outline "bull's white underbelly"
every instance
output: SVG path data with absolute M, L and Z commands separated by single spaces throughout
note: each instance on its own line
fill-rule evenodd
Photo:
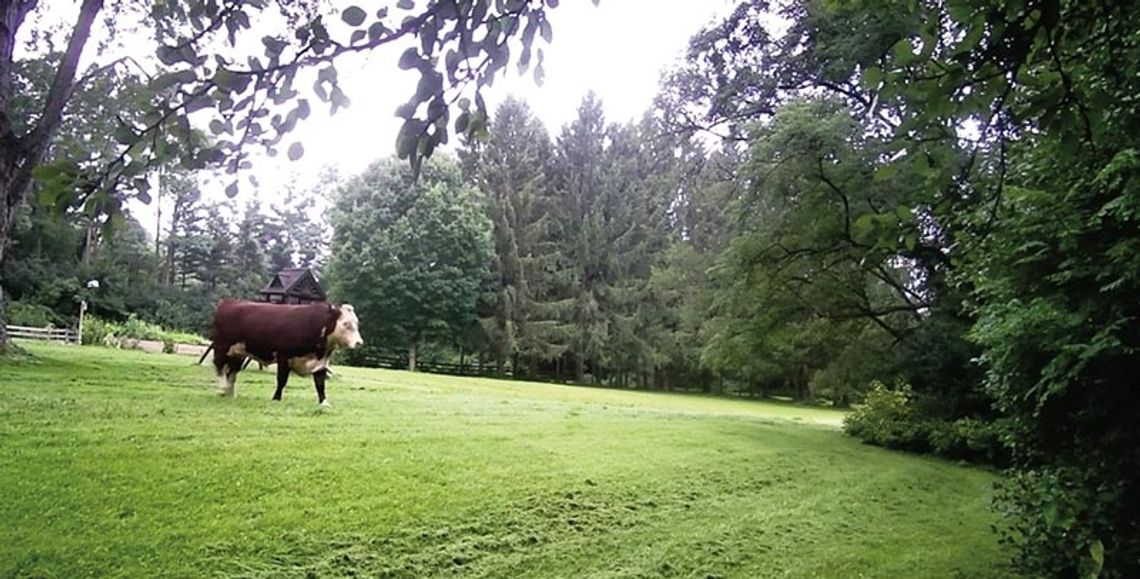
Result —
M 314 355 L 292 358 L 290 358 L 289 365 L 292 371 L 301 376 L 308 376 L 320 370 L 327 369 L 329 356 L 321 357 Z
M 232 345 L 226 354 L 231 357 L 246 357 L 251 358 L 265 365 L 271 364 L 273 360 L 264 360 L 250 353 L 246 350 L 246 346 L 244 342 L 239 342 Z
M 329 360 L 329 356 L 320 357 L 313 353 L 312 355 L 297 357 L 289 359 L 288 363 L 291 370 L 297 374 L 303 376 L 308 376 L 320 370 L 327 369 Z M 244 342 L 240 342 L 232 345 L 226 354 L 231 357 L 247 357 L 252 358 L 266 365 L 273 363 L 273 360 L 263 360 L 248 352 Z

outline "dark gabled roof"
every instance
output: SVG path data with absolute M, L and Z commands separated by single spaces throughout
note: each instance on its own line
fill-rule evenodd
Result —
M 290 268 L 279 271 L 270 282 L 261 290 L 261 294 L 280 294 L 288 296 L 294 295 L 305 297 L 313 297 L 324 300 L 325 295 L 314 273 L 309 268 Z

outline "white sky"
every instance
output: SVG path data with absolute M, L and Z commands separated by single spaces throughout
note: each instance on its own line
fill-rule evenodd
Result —
M 602 0 L 597 8 L 589 0 L 565 0 L 550 16 L 554 30 L 552 45 L 544 46 L 540 38 L 534 41 L 546 51 L 546 81 L 540 88 L 529 73 L 520 77 L 513 61 L 484 95 L 490 113 L 510 93 L 525 100 L 553 136 L 575 116 L 582 97 L 591 89 L 598 94 L 604 105 L 608 122 L 622 122 L 639 117 L 647 110 L 657 92 L 660 73 L 683 55 L 690 35 L 735 4 L 730 0 Z M 326 108 L 313 115 L 287 139 L 298 139 L 304 142 L 306 155 L 296 163 L 272 158 L 254 168 L 264 188 L 273 176 L 295 172 L 304 179 L 328 164 L 337 167 L 341 176 L 356 174 L 378 158 L 394 154 L 396 137 L 401 121 L 393 112 L 414 93 L 418 72 L 400 70 L 394 65 L 403 47 L 395 47 L 337 65 L 343 89 L 352 101 L 352 106 L 328 118 Z
M 683 56 L 689 37 L 715 18 L 725 15 L 736 4 L 735 0 L 602 0 L 596 8 L 590 0 L 564 0 L 549 15 L 554 32 L 550 46 L 537 37 L 535 43 L 546 51 L 544 86 L 538 87 L 529 73 L 520 77 L 513 61 L 484 95 L 490 112 L 510 93 L 525 100 L 553 137 L 572 119 L 583 96 L 591 89 L 602 99 L 608 122 L 622 122 L 638 118 L 651 105 L 662 72 Z M 395 141 L 401 120 L 394 116 L 396 108 L 413 94 L 418 73 L 399 70 L 395 64 L 404 46 L 395 46 L 360 57 L 338 61 L 337 66 L 341 86 L 353 104 L 329 118 L 327 106 L 314 106 L 312 117 L 300 123 L 284 144 L 300 139 L 306 148 L 304 157 L 291 163 L 282 152 L 277 158 L 255 157 L 253 168 L 241 175 L 242 190 L 237 199 L 240 204 L 252 194 L 270 204 L 288 182 L 305 189 L 314 183 L 323 167 L 333 166 L 342 177 L 357 174 L 373 161 L 395 153 Z M 73 20 L 79 2 L 51 0 L 42 2 L 40 9 L 65 22 Z M 133 202 L 131 211 L 153 232 L 155 208 Z M 206 186 L 208 193 L 219 196 L 226 181 L 216 181 Z M 154 45 L 141 38 L 138 42 L 125 42 L 151 52 Z M 255 190 L 246 177 L 252 173 L 260 184 Z M 35 26 L 32 19 L 25 26 Z

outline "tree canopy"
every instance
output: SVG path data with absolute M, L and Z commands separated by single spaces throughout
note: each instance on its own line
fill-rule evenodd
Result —
M 543 57 L 533 38 L 550 41 L 549 0 L 401 2 L 372 14 L 356 6 L 328 14 L 319 2 L 165 2 L 144 16 L 125 5 L 85 0 L 67 50 L 17 64 L 11 57 L 14 38 L 34 1 L 0 3 L 0 65 L 0 250 L 10 247 L 0 280 L 18 315 L 66 321 L 83 274 L 112 276 L 117 288 L 101 299 L 104 316 L 128 316 L 141 295 L 171 322 L 188 326 L 195 299 L 247 292 L 270 264 L 322 264 L 325 240 L 310 223 L 323 194 L 304 191 L 273 213 L 205 205 L 189 172 L 213 164 L 236 175 L 250 164 L 250 147 L 303 155 L 286 136 L 319 102 L 334 110 L 348 103 L 337 82 L 336 57 L 414 37 L 395 65 L 420 75 L 416 92 L 402 108 L 396 158 L 383 159 L 359 176 L 322 186 L 333 193 L 328 274 L 335 296 L 355 303 L 373 348 L 356 362 L 394 352 L 475 361 L 499 374 L 622 387 L 684 389 L 752 396 L 783 395 L 818 404 L 865 403 L 848 421 L 848 431 L 875 444 L 987 462 L 1009 470 L 994 502 L 1020 572 L 1036 576 L 1128 577 L 1140 575 L 1140 530 L 1136 524 L 1139 396 L 1129 380 L 1139 350 L 1140 236 L 1138 220 L 1140 15 L 1128 5 L 1096 1 L 790 2 L 748 0 L 692 37 L 684 60 L 667 73 L 653 106 L 636 122 L 608 122 L 602 101 L 587 92 L 573 120 L 550 131 L 517 99 L 489 112 L 478 91 L 512 60 L 541 80 Z M 147 77 L 113 65 L 78 78 L 77 59 L 97 14 L 138 15 L 155 35 L 158 74 Z M 161 166 L 173 211 L 165 242 L 151 255 L 140 226 L 118 211 L 124 195 L 148 196 L 146 172 Z M 255 15 L 283 19 L 254 54 L 238 54 Z M 460 133 L 460 160 L 420 161 L 449 140 Z M 194 111 L 209 115 L 208 134 L 191 131 Z M 314 100 L 299 85 L 310 70 Z
M 549 43 L 554 32 L 545 12 L 555 0 L 480 0 L 434 1 L 416 8 L 416 2 L 402 1 L 371 13 L 353 4 L 335 12 L 321 1 L 215 0 L 157 3 L 144 9 L 127 2 L 82 1 L 63 51 L 40 61 L 47 88 L 42 93 L 18 92 L 16 49 L 28 15 L 39 6 L 36 0 L 9 0 L 0 5 L 0 179 L 0 258 L 2 262 L 16 208 L 22 204 L 34 177 L 49 188 L 95 211 L 116 211 L 124 196 L 151 197 L 148 173 L 158 164 L 174 160 L 189 169 L 221 165 L 233 178 L 226 190 L 232 197 L 238 190 L 237 173 L 251 166 L 251 146 L 275 154 L 282 149 L 292 160 L 305 154 L 302 142 L 286 143 L 285 137 L 312 112 L 310 93 L 334 112 L 350 103 L 339 85 L 335 63 L 339 57 L 402 41 L 416 41 L 403 52 L 396 64 L 421 76 L 415 92 L 396 113 L 405 121 L 396 141 L 398 155 L 415 167 L 453 132 L 476 134 L 485 130 L 486 108 L 480 91 L 514 58 L 523 70 L 532 65 L 536 81 L 543 81 L 543 49 L 533 46 L 536 36 Z M 99 65 L 80 76 L 81 59 L 97 21 L 109 23 L 114 29 L 135 27 L 151 31 L 155 42 L 153 72 L 139 80 L 138 106 L 105 127 L 118 144 L 96 159 L 61 159 L 50 165 L 44 163 L 78 85 L 123 68 L 125 60 Z M 209 115 L 210 139 L 200 138 L 190 117 L 200 111 Z M 311 86 L 297 87 L 298 82 L 310 83 L 303 72 L 316 71 Z M 252 38 L 259 38 L 260 51 L 248 53 Z M 33 96 L 40 97 L 20 108 L 17 100 Z M 0 323 L 0 345 L 8 342 Z M 460 111 L 452 126 L 452 107 Z

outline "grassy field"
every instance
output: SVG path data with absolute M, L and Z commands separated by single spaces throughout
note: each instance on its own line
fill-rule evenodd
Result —
M 860 445 L 837 430 L 840 413 L 779 404 L 437 376 L 339 367 L 329 386 L 332 409 L 318 409 L 311 381 L 293 377 L 282 403 L 271 403 L 273 370 L 241 374 L 236 401 L 214 395 L 212 369 L 186 357 L 71 346 L 24 345 L 31 355 L 0 366 L 0 577 L 170 576 L 313 577 L 1009 577 L 987 507 L 994 477 L 980 470 Z

